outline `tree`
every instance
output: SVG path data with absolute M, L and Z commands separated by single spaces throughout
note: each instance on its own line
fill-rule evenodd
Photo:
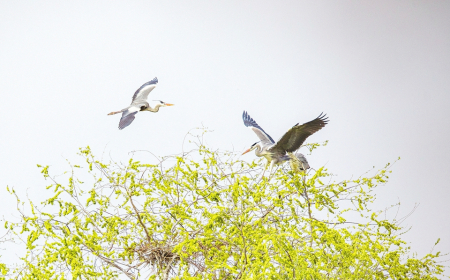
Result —
M 238 159 L 235 153 L 210 150 L 198 137 L 195 149 L 181 155 L 164 157 L 156 164 L 145 164 L 132 159 L 126 164 L 98 161 L 89 147 L 80 149 L 80 154 L 85 160 L 85 166 L 71 165 L 64 182 L 58 177 L 51 176 L 48 166 L 40 166 L 43 176 L 52 182 L 47 188 L 51 195 L 39 208 L 34 201 L 23 202 L 12 188 L 8 190 L 17 198 L 20 221 L 4 223 L 17 239 L 24 241 L 27 253 L 21 260 L 23 265 L 1 270 L 6 277 L 18 279 L 231 279 L 435 279 L 443 273 L 443 267 L 438 261 L 439 253 L 426 255 L 420 259 L 410 255 L 409 248 L 400 237 L 402 230 L 397 220 L 381 218 L 383 212 L 370 210 L 369 205 L 375 200 L 373 189 L 387 182 L 390 165 L 370 176 L 365 175 L 355 179 L 335 182 L 333 176 L 323 167 L 305 174 L 291 171 L 288 164 L 280 168 L 270 177 L 259 178 L 262 171 L 260 160 L 249 163 Z M 311 151 L 319 145 L 309 145 Z

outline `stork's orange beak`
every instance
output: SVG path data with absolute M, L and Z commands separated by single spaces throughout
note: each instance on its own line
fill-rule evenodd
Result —
M 251 151 L 251 149 L 248 149 L 241 154 L 243 155 Z
M 174 106 L 174 104 L 166 103 L 164 104 L 167 106 Z

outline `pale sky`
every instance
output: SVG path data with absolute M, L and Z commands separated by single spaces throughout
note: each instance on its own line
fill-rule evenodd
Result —
M 77 148 L 90 145 L 96 155 L 106 154 L 117 160 L 126 160 L 132 150 L 147 150 L 161 156 L 181 152 L 182 139 L 190 129 L 203 125 L 213 130 L 207 138 L 211 147 L 243 151 L 258 139 L 243 125 L 241 116 L 244 109 L 276 140 L 294 124 L 311 120 L 323 112 L 328 114 L 331 123 L 307 140 L 314 143 L 329 140 L 329 144 L 307 157 L 311 166 L 317 168 L 324 165 L 341 179 L 359 175 L 375 166 L 379 168 L 402 157 L 392 168 L 391 181 L 377 190 L 377 210 L 401 201 L 400 216 L 408 214 L 416 204 L 421 204 L 403 225 L 413 227 L 403 237 L 420 256 L 429 252 L 437 239 L 442 238 L 437 250 L 450 253 L 450 184 L 448 178 L 450 167 L 450 1 L 133 1 L 0 1 L 0 87 L 2 106 L 0 113 L 2 124 L 0 143 L 0 212 L 6 218 L 15 210 L 12 198 L 6 194 L 6 186 L 14 187 L 19 193 L 40 200 L 46 197 L 44 187 L 50 183 L 43 180 L 35 164 L 48 165 L 56 174 L 68 169 L 66 160 L 77 160 Z M 107 116 L 109 112 L 126 108 L 136 88 L 157 76 L 160 82 L 148 99 L 160 99 L 176 106 L 161 109 L 159 113 L 141 112 L 130 126 L 119 132 L 117 127 L 121 115 Z M 248 154 L 242 157 L 250 162 L 256 156 Z

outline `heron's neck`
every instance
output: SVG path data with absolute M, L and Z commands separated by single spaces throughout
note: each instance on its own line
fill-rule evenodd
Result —
M 263 156 L 262 151 L 262 149 L 260 145 L 257 145 L 257 147 L 255 151 L 255 155 L 257 155 L 259 157 Z
M 148 107 L 145 111 L 156 112 L 158 112 L 160 107 L 162 107 L 162 105 L 160 104 L 158 104 L 153 108 L 149 106 Z

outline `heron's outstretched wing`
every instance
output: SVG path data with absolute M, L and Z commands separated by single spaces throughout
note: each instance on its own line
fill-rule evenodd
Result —
M 121 130 L 131 124 L 135 118 L 135 116 L 138 112 L 138 110 L 133 110 L 133 108 L 130 108 L 122 113 L 122 116 L 119 123 L 119 129 Z
M 328 122 L 328 118 L 321 113 L 317 118 L 309 122 L 299 125 L 297 124 L 287 131 L 275 145 L 271 149 L 272 151 L 284 154 L 287 152 L 293 152 L 299 148 L 308 137 L 316 132 L 325 126 Z
M 272 144 L 276 142 L 271 138 L 271 136 L 266 133 L 256 122 L 256 121 L 251 118 L 247 113 L 248 112 L 244 111 L 242 116 L 245 126 L 250 127 L 256 134 L 263 144 Z
M 141 101 L 146 101 L 150 92 L 155 88 L 157 83 L 158 83 L 158 79 L 155 77 L 154 79 L 142 85 L 134 94 L 132 100 L 132 104 Z

